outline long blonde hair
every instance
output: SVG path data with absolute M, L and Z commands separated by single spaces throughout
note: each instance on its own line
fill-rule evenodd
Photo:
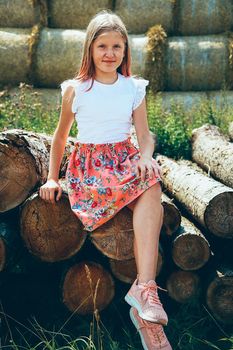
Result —
M 89 79 L 92 79 L 91 87 L 93 84 L 95 73 L 95 68 L 92 56 L 92 46 L 94 41 L 98 36 L 104 32 L 111 31 L 116 31 L 120 33 L 125 41 L 125 54 L 122 62 L 117 71 L 126 77 L 131 75 L 131 55 L 128 36 L 126 28 L 120 17 L 113 13 L 109 11 L 104 10 L 96 14 L 92 19 L 89 24 L 87 28 L 86 33 L 82 55 L 80 70 L 76 72 L 75 79 L 82 81 L 85 81 Z

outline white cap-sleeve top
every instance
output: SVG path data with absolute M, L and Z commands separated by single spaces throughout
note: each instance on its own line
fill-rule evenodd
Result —
M 78 129 L 77 141 L 84 143 L 110 143 L 122 141 L 126 139 L 130 136 L 130 129 L 132 122 L 132 112 L 141 104 L 146 92 L 146 87 L 150 81 L 131 77 L 125 77 L 118 72 L 118 78 L 114 84 L 104 84 L 95 80 L 91 89 L 87 91 L 92 81 L 81 82 L 74 79 L 64 81 L 61 85 L 61 90 L 62 96 L 68 86 L 74 86 L 75 94 L 72 104 L 72 111 L 75 115 Z

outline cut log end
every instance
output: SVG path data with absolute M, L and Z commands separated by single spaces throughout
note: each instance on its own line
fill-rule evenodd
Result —
M 174 261 L 177 266 L 184 270 L 196 270 L 204 266 L 209 259 L 210 255 L 210 250 L 209 245 L 205 238 L 201 234 L 200 236 L 193 234 L 182 234 L 175 239 L 173 243 L 172 253 L 172 257 Z
M 132 217 L 132 212 L 127 208 L 125 207 L 115 215 L 111 220 L 107 222 L 99 228 L 93 231 L 93 232 L 90 236 L 92 242 L 102 253 L 110 258 L 118 260 L 128 260 L 134 257 L 133 248 L 133 237 L 134 235 Z
M 72 266 L 65 275 L 64 282 L 62 288 L 62 294 L 63 302 L 70 311 L 81 315 L 92 314 L 96 309 L 100 311 L 107 307 L 114 297 L 114 283 L 111 276 L 101 265 L 91 262 L 82 262 L 82 263 Z
M 207 290 L 207 304 L 209 308 L 217 320 L 225 324 L 233 324 L 233 276 L 227 277 L 225 276 L 220 278 L 218 277 L 213 280 L 210 284 Z
M 21 235 L 29 251 L 34 255 L 45 261 L 50 262 L 60 261 L 69 258 L 79 251 L 87 237 L 82 228 L 82 224 L 71 210 L 69 201 L 66 195 L 63 194 L 60 200 L 55 205 L 42 200 L 36 193 L 25 202 L 22 210 L 20 223 L 21 229 Z
M 135 259 L 133 258 L 134 259 L 124 260 L 121 261 L 119 260 L 110 259 L 110 265 L 113 275 L 121 281 L 125 283 L 132 284 L 135 280 L 137 276 L 137 269 Z M 161 253 L 159 251 L 158 258 L 156 274 L 156 278 L 160 273 L 162 268 L 163 262 L 163 258 Z
M 0 144 L 0 212 L 4 212 L 9 210 L 15 207 L 20 204 L 28 197 L 31 190 L 35 186 L 38 181 L 38 175 L 36 172 L 35 162 L 30 154 L 28 154 L 24 151 L 18 149 L 18 148 L 6 145 Z
M 206 208 L 204 221 L 209 231 L 219 237 L 224 238 L 232 239 L 233 237 L 233 191 L 231 192 L 225 192 L 221 193 L 213 198 L 209 203 L 208 207 Z
M 189 302 L 192 300 L 194 300 L 199 297 L 200 291 L 200 279 L 198 275 L 196 273 L 187 271 L 174 271 L 169 277 L 167 280 L 167 284 L 166 284 L 169 296 L 176 301 L 180 303 L 184 303 Z

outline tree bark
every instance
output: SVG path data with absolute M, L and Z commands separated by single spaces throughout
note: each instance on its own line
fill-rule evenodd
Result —
M 52 137 L 42 134 L 16 129 L 12 129 L 0 133 L 0 212 L 5 212 L 19 205 L 34 192 L 36 188 L 44 183 L 47 179 L 49 162 L 49 154 L 51 145 Z M 73 138 L 69 138 L 64 153 L 63 159 L 61 165 L 61 171 L 60 176 L 64 173 L 73 142 Z
M 62 300 L 66 307 L 72 312 L 82 315 L 91 314 L 97 310 L 102 311 L 113 299 L 115 291 L 114 283 L 110 274 L 99 264 L 92 262 L 81 262 L 81 263 L 74 265 L 65 273 L 63 282 L 62 283 Z
M 207 176 L 201 168 L 189 161 L 179 160 L 177 162 L 165 156 L 159 155 L 155 158 L 161 166 L 161 175 L 164 185 L 168 191 L 192 216 L 197 221 L 215 235 L 224 238 L 233 238 L 233 214 L 233 189 L 226 186 Z
M 209 308 L 217 320 L 225 324 L 233 324 L 233 272 L 231 268 L 225 267 L 218 267 L 214 272 L 211 281 L 208 286 L 206 294 L 206 301 Z
M 164 208 L 164 214 L 162 230 L 166 235 L 170 236 L 175 232 L 177 231 L 180 225 L 181 221 L 181 215 L 178 208 L 177 208 L 173 202 L 173 200 L 169 198 L 166 194 L 162 193 L 162 204 Z
M 192 135 L 192 156 L 193 160 L 201 166 L 205 170 L 209 172 L 212 176 L 220 181 L 229 187 L 233 187 L 233 145 L 226 136 L 223 135 L 218 127 L 213 125 L 206 124 L 201 127 L 193 130 Z
M 166 283 L 166 287 L 168 291 L 168 294 L 171 298 L 180 303 L 184 303 L 192 301 L 198 298 L 201 288 L 200 279 L 197 273 L 189 271 L 186 271 L 178 270 L 173 272 L 172 272 L 168 278 Z
M 70 205 L 67 195 L 64 193 L 58 202 L 54 204 L 47 202 L 39 197 L 37 192 L 25 201 L 21 208 L 20 225 L 21 234 L 26 246 L 31 253 L 44 261 L 51 262 L 59 261 L 67 259 L 77 253 L 85 242 L 86 234 L 82 228 L 82 224 L 72 211 Z
M 196 270 L 201 268 L 206 264 L 210 257 L 210 247 L 208 241 L 198 228 L 194 224 L 184 217 L 182 217 L 181 225 L 179 229 L 175 235 L 174 235 L 172 247 L 172 256 L 173 260 L 177 266 L 184 270 Z
M 232 142 L 233 140 L 233 123 L 232 121 L 229 125 L 228 131 L 230 139 L 231 139 Z

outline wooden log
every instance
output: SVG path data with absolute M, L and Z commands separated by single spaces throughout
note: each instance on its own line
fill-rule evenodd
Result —
M 226 136 L 224 136 L 218 127 L 214 125 L 206 124 L 201 127 L 193 130 L 192 135 L 192 156 L 193 160 L 205 170 L 209 172 L 212 176 L 220 181 L 229 187 L 233 187 L 233 145 Z
M 170 236 L 175 232 L 177 231 L 180 226 L 181 222 L 181 215 L 179 209 L 174 205 L 173 200 L 169 198 L 166 194 L 162 193 L 162 204 L 164 208 L 164 216 L 162 230 L 166 235 Z
M 47 202 L 39 197 L 38 193 L 34 193 L 31 197 L 26 200 L 21 207 L 20 226 L 21 235 L 28 250 L 34 255 L 43 261 L 52 262 L 64 260 L 69 258 L 75 254 L 80 250 L 86 239 L 86 235 L 82 228 L 82 224 L 71 210 L 68 196 L 64 193 L 58 202 L 54 204 Z
M 132 213 L 130 209 L 125 207 L 120 211 L 110 220 L 92 232 L 90 236 L 91 241 L 102 253 L 110 258 L 118 260 L 128 260 L 134 257 L 133 248 L 133 243 L 134 233 L 133 228 Z
M 210 257 L 210 247 L 208 241 L 198 228 L 190 221 L 186 218 L 182 216 L 181 225 L 174 237 L 172 245 L 172 256 L 173 260 L 177 266 L 184 270 L 196 270 L 204 266 L 208 261 Z
M 212 276 L 211 281 L 208 286 L 206 293 L 206 301 L 209 308 L 212 313 L 217 320 L 225 324 L 233 324 L 233 272 L 231 268 L 225 267 L 218 267 L 214 272 Z
M 72 312 L 82 315 L 91 314 L 97 310 L 100 311 L 107 307 L 113 298 L 115 291 L 113 279 L 109 273 L 99 264 L 92 262 L 81 262 L 81 263 L 74 265 L 68 270 L 64 276 L 64 279 L 62 283 L 62 300 L 66 307 Z
M 226 186 L 207 176 L 201 168 L 189 161 L 179 160 L 177 162 L 165 156 L 159 155 L 156 158 L 161 167 L 161 175 L 164 185 L 168 191 L 192 216 L 197 221 L 215 235 L 224 238 L 233 238 L 233 214 L 233 189 Z
M 232 142 L 233 140 L 233 123 L 232 121 L 229 125 L 228 131 L 230 139 L 231 139 Z
M 135 259 L 133 258 L 134 259 L 124 260 L 120 261 L 122 260 L 109 259 L 111 270 L 114 276 L 120 280 L 120 281 L 131 284 L 133 283 L 137 276 L 137 269 Z M 157 266 L 156 275 L 157 277 L 160 273 L 164 262 L 164 258 L 163 253 L 161 246 L 159 248 L 158 261 Z
M 16 207 L 35 191 L 36 187 L 44 183 L 46 180 L 48 172 L 49 160 L 49 153 L 51 145 L 52 137 L 42 134 L 38 134 L 31 132 L 18 129 L 12 129 L 0 133 L 0 212 L 4 212 Z M 70 150 L 73 144 L 73 141 L 70 137 L 65 148 L 63 159 L 61 165 L 61 171 L 60 175 L 65 172 L 65 167 Z
M 189 271 L 186 271 L 178 270 L 171 273 L 166 282 L 166 287 L 168 291 L 168 294 L 171 298 L 180 303 L 184 303 L 192 301 L 196 299 L 199 295 L 201 290 L 201 286 L 200 279 L 197 273 Z

